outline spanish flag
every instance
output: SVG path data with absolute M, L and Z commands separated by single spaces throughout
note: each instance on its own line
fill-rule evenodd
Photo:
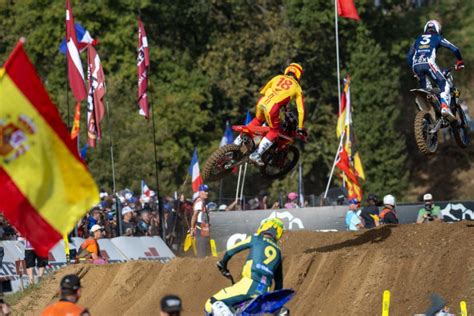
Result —
M 79 157 L 77 149 L 60 117 L 59 113 L 42 84 L 20 41 L 0 71 L 0 209 L 11 224 L 30 241 L 39 256 L 47 256 L 48 252 L 65 234 L 69 233 L 90 207 L 99 202 L 98 189 L 91 175 Z

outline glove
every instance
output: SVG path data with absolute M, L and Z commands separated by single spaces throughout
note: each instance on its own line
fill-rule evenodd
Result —
M 458 60 L 456 61 L 455 70 L 460 70 L 464 68 L 464 64 L 463 60 Z
M 308 135 L 305 129 L 303 128 L 298 128 L 296 131 L 297 135 L 304 137 L 307 137 Z
M 230 272 L 222 261 L 218 261 L 216 265 L 219 270 L 224 277 L 228 278 L 232 277 L 231 276 Z

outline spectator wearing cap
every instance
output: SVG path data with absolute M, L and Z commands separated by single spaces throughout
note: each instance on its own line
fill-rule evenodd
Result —
M 165 295 L 161 300 L 161 309 L 160 316 L 181 316 L 182 306 L 181 298 L 175 295 Z
M 128 206 L 124 206 L 126 207 L 123 207 L 121 212 L 123 217 L 122 224 L 122 230 L 121 235 L 126 236 L 133 236 L 135 232 L 136 228 L 134 223 L 132 222 L 134 213 L 133 209 Z
M 90 231 L 90 237 L 83 242 L 80 247 L 80 251 L 78 255 L 78 259 L 83 259 L 100 260 L 101 258 L 99 245 L 98 240 L 102 237 L 103 233 L 103 227 L 98 225 L 94 225 Z
M 384 196 L 383 201 L 384 207 L 380 213 L 379 216 L 382 223 L 387 224 L 399 224 L 397 213 L 395 209 L 396 204 L 396 200 L 394 196 L 389 194 L 389 195 Z
M 359 215 L 358 209 L 359 203 L 358 199 L 354 198 L 353 198 L 349 200 L 349 209 L 347 213 L 346 212 L 345 221 L 346 229 L 352 231 L 357 231 L 365 227 Z
M 360 216 L 364 222 L 365 226 L 365 228 L 369 229 L 374 227 L 379 226 L 379 210 L 377 205 L 378 201 L 378 199 L 376 195 L 372 193 L 368 195 L 367 202 L 367 206 L 364 207 L 361 211 Z
M 59 316 L 63 315 L 72 316 L 86 316 L 90 315 L 89 311 L 85 308 L 77 304 L 78 300 L 80 299 L 81 293 L 81 285 L 79 277 L 73 274 L 71 274 L 63 277 L 60 283 L 60 300 L 57 302 L 49 306 L 42 312 L 41 316 Z
M 287 201 L 284 206 L 289 209 L 294 208 L 298 208 L 297 200 L 298 198 L 298 194 L 294 192 L 290 192 L 287 197 Z
M 191 220 L 191 235 L 196 237 L 197 245 L 197 256 L 202 258 L 206 256 L 209 252 L 210 244 L 210 222 L 209 215 L 208 211 L 206 207 L 206 203 L 208 198 L 209 191 L 209 187 L 204 184 L 199 187 L 198 197 L 195 200 L 193 204 L 193 216 Z
M 439 206 L 433 204 L 433 199 L 432 194 L 428 193 L 423 196 L 424 205 L 425 203 L 424 207 L 419 210 L 417 219 L 417 223 L 419 224 L 426 223 L 432 221 L 441 221 L 441 210 Z

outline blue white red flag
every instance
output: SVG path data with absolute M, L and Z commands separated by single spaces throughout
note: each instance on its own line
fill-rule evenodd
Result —
M 89 32 L 82 26 L 78 23 L 73 24 L 75 25 L 76 34 L 78 42 L 78 48 L 80 52 L 82 52 L 86 49 L 89 44 L 95 45 L 97 44 L 97 40 L 92 38 Z M 63 39 L 63 40 L 60 45 L 59 50 L 64 56 L 67 52 L 67 44 L 66 39 Z
M 189 174 L 191 175 L 192 181 L 192 186 L 193 192 L 198 192 L 199 190 L 199 186 L 204 183 L 203 182 L 203 181 L 200 174 L 199 164 L 198 160 L 197 149 L 195 149 L 192 158 L 191 163 L 189 169 Z
M 245 125 L 248 125 L 252 120 L 252 116 L 251 118 L 250 112 L 248 109 L 247 112 L 245 121 Z
M 221 140 L 220 147 L 222 147 L 226 145 L 234 143 L 233 142 L 233 133 L 229 123 L 229 121 L 226 122 L 226 127 L 224 135 Z
M 143 196 L 150 197 L 151 195 L 151 191 L 144 181 L 143 179 L 141 182 L 141 195 Z

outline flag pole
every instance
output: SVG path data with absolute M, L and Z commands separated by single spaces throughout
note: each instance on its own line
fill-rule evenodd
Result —
M 242 182 L 240 195 L 240 199 L 242 202 L 243 198 L 243 194 L 245 181 L 247 169 L 248 163 L 246 162 L 244 166 L 244 170 L 242 178 Z
M 116 187 L 115 168 L 114 161 L 113 140 L 111 119 L 111 115 L 108 102 L 106 99 L 107 116 L 108 120 L 107 119 L 110 141 L 110 151 L 111 163 L 112 173 L 113 189 L 113 193 L 114 195 L 116 191 Z
M 242 171 L 242 165 L 239 166 L 238 178 L 236 192 L 235 201 L 237 201 L 239 197 L 239 193 L 240 183 Z
M 338 111 L 339 115 L 341 111 L 341 96 L 340 77 L 340 73 L 339 52 L 339 46 L 338 25 L 338 18 L 337 1 L 339 0 L 335 0 L 334 2 L 335 6 L 335 26 L 336 46 L 336 54 L 337 74 L 337 78 L 338 98 L 338 107 L 339 113 Z
M 154 147 L 155 169 L 156 191 L 156 192 L 158 203 L 158 209 L 161 226 L 162 236 L 163 241 L 166 241 L 165 237 L 166 233 L 165 230 L 165 226 L 163 212 L 163 205 L 161 197 L 159 190 L 159 176 L 158 165 L 157 152 L 156 137 L 155 122 L 154 107 L 149 106 L 152 113 L 152 121 L 153 141 Z
M 326 188 L 324 196 L 324 199 L 326 199 L 334 171 L 336 164 L 337 157 L 339 153 L 339 147 L 342 146 L 343 139 L 345 134 L 345 130 L 343 130 L 341 135 L 338 147 L 334 160 L 331 171 Z
M 303 171 L 302 164 L 303 163 L 299 162 L 298 175 L 298 198 L 300 206 L 300 207 L 304 207 L 304 196 L 303 177 Z

